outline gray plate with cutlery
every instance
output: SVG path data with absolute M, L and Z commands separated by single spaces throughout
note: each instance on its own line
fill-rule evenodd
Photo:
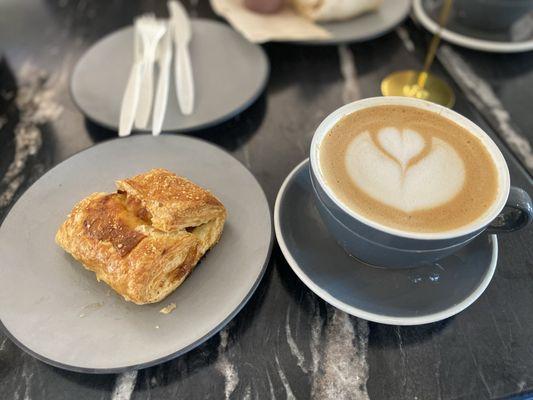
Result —
M 242 36 L 224 24 L 209 20 L 193 19 L 190 47 L 192 70 L 194 81 L 194 112 L 190 115 L 185 115 L 180 111 L 175 88 L 174 65 L 172 65 L 169 79 L 168 101 L 162 131 L 189 131 L 208 127 L 224 121 L 241 112 L 253 103 L 264 89 L 269 73 L 269 65 L 268 60 L 262 48 L 245 40 Z M 112 129 L 118 129 L 122 100 L 134 58 L 133 44 L 134 30 L 131 26 L 106 36 L 90 48 L 82 57 L 74 69 L 71 81 L 71 94 L 76 104 L 87 117 L 97 123 Z M 158 86 L 158 67 L 154 71 L 154 87 Z M 146 128 L 133 130 L 151 131 L 152 124 L 151 117 Z

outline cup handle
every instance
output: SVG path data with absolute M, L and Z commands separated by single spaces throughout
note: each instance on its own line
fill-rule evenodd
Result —
M 533 207 L 532 200 L 528 193 L 522 189 L 515 187 L 511 187 L 508 199 L 504 208 L 500 214 L 490 223 L 487 229 L 487 233 L 501 233 L 512 232 L 526 227 L 533 219 Z

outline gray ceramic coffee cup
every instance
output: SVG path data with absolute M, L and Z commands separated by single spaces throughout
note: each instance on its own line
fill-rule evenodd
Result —
M 525 191 L 510 186 L 509 170 L 503 156 L 494 142 L 483 130 L 471 121 L 450 109 L 426 101 L 402 97 L 376 97 L 353 102 L 338 109 L 329 115 L 316 130 L 311 144 L 310 155 L 310 173 L 316 206 L 330 233 L 349 254 L 367 263 L 377 266 L 393 268 L 406 268 L 433 262 L 454 253 L 484 231 L 489 230 L 494 233 L 512 231 L 523 228 L 533 220 L 533 210 L 531 198 Z M 405 231 L 383 225 L 360 214 L 351 209 L 341 201 L 327 184 L 323 176 L 319 161 L 319 154 L 321 143 L 327 132 L 344 116 L 359 110 L 380 105 L 402 105 L 415 107 L 436 113 L 462 126 L 481 140 L 492 157 L 497 169 L 500 183 L 496 200 L 481 218 L 464 227 L 440 233 L 421 233 Z

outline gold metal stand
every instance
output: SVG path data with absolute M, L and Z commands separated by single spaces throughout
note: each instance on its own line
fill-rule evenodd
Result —
M 389 75 L 381 81 L 381 91 L 384 96 L 401 96 L 412 97 L 426 100 L 440 104 L 451 108 L 455 102 L 455 96 L 450 86 L 444 81 L 435 75 L 429 72 L 429 70 L 434 60 L 441 38 L 441 32 L 447 22 L 450 12 L 453 0 L 445 0 L 444 4 L 439 17 L 439 28 L 432 39 L 425 59 L 424 66 L 422 71 L 410 70 L 396 72 Z

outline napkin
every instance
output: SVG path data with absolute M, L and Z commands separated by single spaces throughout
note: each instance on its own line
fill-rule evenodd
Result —
M 251 11 L 245 7 L 242 0 L 211 0 L 211 4 L 215 12 L 226 19 L 232 26 L 251 42 L 260 43 L 271 41 L 287 41 L 310 40 L 328 39 L 332 36 L 327 30 L 323 28 L 297 13 L 289 6 L 285 6 L 281 11 L 274 14 L 262 14 Z

